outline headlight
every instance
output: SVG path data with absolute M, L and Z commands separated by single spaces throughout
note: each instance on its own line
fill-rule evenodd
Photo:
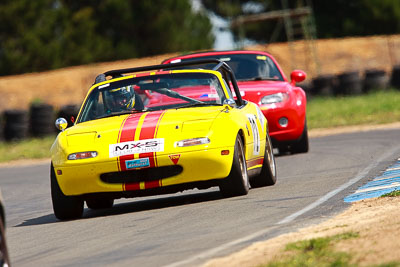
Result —
M 176 146 L 179 147 L 186 147 L 190 146 L 201 145 L 210 143 L 210 139 L 206 137 L 201 137 L 203 138 L 197 138 L 187 139 L 176 142 Z
M 288 100 L 289 99 L 289 95 L 286 93 L 281 92 L 279 93 L 273 94 L 264 96 L 261 100 L 261 104 L 270 104 L 284 102 Z
M 75 160 L 82 159 L 93 158 L 97 156 L 99 154 L 95 151 L 90 151 L 86 152 L 83 152 L 73 153 L 69 155 L 68 156 L 68 160 Z

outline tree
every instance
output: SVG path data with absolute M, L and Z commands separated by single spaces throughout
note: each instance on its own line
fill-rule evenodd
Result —
M 0 4 L 0 75 L 5 75 L 53 69 L 67 66 L 122 59 L 148 56 L 163 53 L 188 50 L 209 49 L 213 43 L 213 37 L 211 33 L 211 24 L 207 16 L 201 13 L 194 13 L 188 0 L 149 0 L 145 1 L 127 0 L 90 0 L 84 1 L 62 0 L 3 0 Z
M 337 0 L 333 1 L 325 0 L 311 0 L 310 2 L 314 12 L 318 38 L 329 38 L 349 36 L 361 36 L 379 34 L 392 34 L 400 32 L 400 0 Z M 229 19 L 233 19 L 240 15 L 246 15 L 245 5 L 251 3 L 260 5 L 260 12 L 276 11 L 283 9 L 284 0 L 203 0 L 203 4 L 209 9 L 221 16 Z M 255 22 L 242 25 L 242 29 L 245 33 L 245 37 L 251 39 L 262 42 L 287 41 L 282 21 L 277 20 L 273 21 L 269 21 Z M 289 8 L 296 8 L 301 2 L 304 6 L 308 1 L 302 0 L 292 1 L 286 0 Z M 237 27 L 232 29 L 235 36 L 238 39 L 240 32 Z

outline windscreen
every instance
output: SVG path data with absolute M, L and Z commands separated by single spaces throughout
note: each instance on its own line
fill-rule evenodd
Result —
M 230 66 L 233 71 L 235 76 L 238 81 L 259 80 L 271 80 L 284 81 L 283 77 L 276 65 L 271 58 L 265 55 L 257 54 L 228 54 L 224 55 L 205 56 L 190 58 L 182 59 L 179 61 L 184 62 L 202 59 L 218 59 L 226 63 Z M 205 69 L 210 69 L 216 65 L 214 64 L 204 64 L 197 66 Z
M 106 117 L 138 112 L 143 112 L 156 110 L 175 109 L 201 106 L 220 105 L 228 98 L 233 98 L 230 94 L 226 96 L 217 75 L 209 73 L 202 73 L 171 73 L 141 76 L 103 84 L 92 90 L 85 103 L 77 122 L 82 122 Z

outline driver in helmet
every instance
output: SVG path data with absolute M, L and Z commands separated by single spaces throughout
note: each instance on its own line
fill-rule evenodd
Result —
M 133 110 L 135 103 L 134 89 L 130 86 L 125 86 L 127 87 L 123 87 L 110 90 L 111 98 L 111 111 L 113 112 L 117 112 L 129 110 Z

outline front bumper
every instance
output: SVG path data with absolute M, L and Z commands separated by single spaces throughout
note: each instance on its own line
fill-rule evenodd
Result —
M 186 152 L 181 154 L 177 164 L 181 170 L 167 174 L 161 171 L 162 175 L 159 178 L 154 175 L 128 175 L 128 172 L 142 172 L 147 168 L 135 169 L 127 171 L 127 180 L 123 180 L 123 171 L 119 172 L 117 158 L 104 162 L 99 162 L 93 161 L 89 163 L 79 163 L 67 166 L 54 166 L 57 179 L 61 189 L 64 194 L 69 196 L 76 195 L 81 195 L 93 193 L 120 192 L 136 190 L 143 190 L 161 187 L 165 187 L 182 184 L 209 180 L 220 179 L 227 177 L 231 169 L 233 157 L 233 147 L 223 147 L 223 148 Z M 168 154 L 164 154 L 157 157 L 158 166 L 154 168 L 164 168 L 175 165 Z M 112 181 L 114 175 L 108 175 L 108 179 L 103 179 L 109 173 L 119 173 L 118 177 L 119 181 Z M 221 150 L 230 150 L 229 155 L 221 155 Z

